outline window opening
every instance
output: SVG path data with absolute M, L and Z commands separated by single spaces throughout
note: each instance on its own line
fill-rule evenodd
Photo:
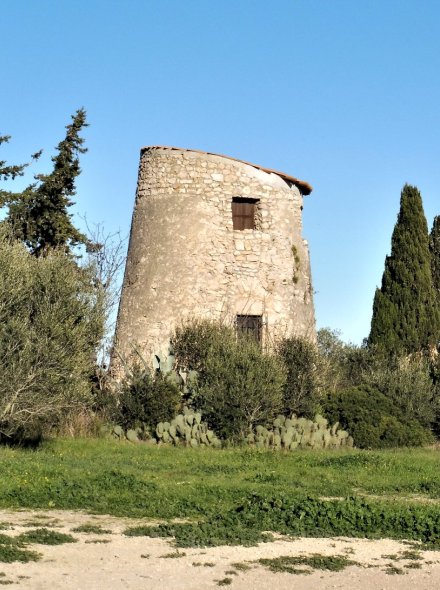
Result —
M 261 344 L 262 336 L 262 315 L 236 315 L 236 328 L 239 335 L 241 334 L 253 339 L 257 342 Z
M 241 197 L 234 197 L 232 200 L 232 209 L 233 229 L 236 230 L 255 229 L 256 210 L 256 206 L 259 201 L 258 199 L 245 198 Z

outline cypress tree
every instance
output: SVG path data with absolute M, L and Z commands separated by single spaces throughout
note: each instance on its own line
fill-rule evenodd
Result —
M 376 290 L 374 301 L 369 344 L 378 346 L 390 353 L 409 353 L 421 350 L 436 344 L 440 330 L 440 311 L 437 304 L 432 275 L 427 224 L 420 193 L 416 187 L 405 185 L 401 193 L 400 210 L 392 236 L 391 255 L 386 257 L 381 288 Z
M 80 135 L 81 130 L 87 126 L 85 109 L 79 109 L 72 117 L 72 123 L 66 126 L 67 131 L 65 137 L 57 146 L 57 154 L 52 158 L 53 170 L 49 175 L 36 175 L 37 183 L 31 185 L 21 193 L 12 196 L 8 204 L 9 208 L 7 219 L 16 238 L 24 242 L 33 255 L 43 255 L 51 249 L 58 248 L 63 248 L 67 253 L 71 251 L 71 247 L 80 244 L 87 244 L 87 238 L 73 224 L 68 210 L 74 203 L 70 198 L 76 194 L 75 179 L 80 174 L 79 155 L 88 151 L 83 146 L 84 140 Z
M 440 215 L 434 218 L 433 226 L 430 234 L 429 245 L 431 257 L 431 264 L 433 283 L 435 289 L 437 293 L 439 304 L 440 306 Z

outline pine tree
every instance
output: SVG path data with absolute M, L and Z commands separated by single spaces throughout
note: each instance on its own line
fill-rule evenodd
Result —
M 14 179 L 18 176 L 23 175 L 24 169 L 28 164 L 18 165 L 7 165 L 6 161 L 0 159 L 0 179 L 5 180 L 10 179 L 8 178 Z M 0 144 L 9 142 L 10 136 L 0 136 Z
M 440 216 L 436 216 L 434 219 L 433 226 L 431 232 L 429 241 L 429 245 L 431 257 L 431 264 L 433 283 L 435 289 L 437 293 L 439 304 L 440 307 Z
M 0 160 L 0 181 L 14 180 L 17 176 L 23 176 L 25 168 L 30 165 L 28 163 L 17 165 L 7 165 L 7 162 L 4 160 Z M 0 189 L 0 206 L 3 206 L 8 200 L 11 196 L 11 192 Z M 4 143 L 8 143 L 11 137 L 6 135 L 4 136 L 0 136 L 0 146 Z M 32 155 L 32 160 L 36 160 L 41 156 L 42 150 Z
M 373 314 L 369 339 L 369 345 L 377 345 L 390 353 L 408 353 L 415 352 L 436 344 L 440 330 L 440 311 L 437 305 L 431 270 L 431 259 L 429 249 L 428 230 L 420 193 L 416 187 L 405 185 L 401 194 L 400 210 L 392 236 L 391 255 L 386 257 L 381 289 L 376 290 L 373 306 Z
M 65 137 L 57 146 L 57 154 L 52 158 L 53 170 L 49 175 L 36 175 L 37 183 L 31 185 L 21 193 L 12 196 L 9 202 L 9 210 L 7 219 L 15 236 L 26 244 L 32 253 L 38 256 L 43 255 L 51 249 L 62 248 L 68 253 L 74 245 L 87 244 L 87 238 L 72 223 L 71 215 L 68 210 L 74 203 L 70 198 L 76 194 L 75 179 L 80 174 L 79 155 L 88 151 L 83 146 L 84 140 L 80 135 L 81 130 L 87 126 L 85 109 L 79 109 L 72 117 L 72 122 L 66 127 L 67 131 Z

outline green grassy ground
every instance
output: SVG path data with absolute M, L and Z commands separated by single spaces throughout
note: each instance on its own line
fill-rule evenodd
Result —
M 256 529 L 248 541 L 256 540 L 263 530 L 312 534 L 316 523 L 316 534 L 337 534 L 384 535 L 420 539 L 426 542 L 440 531 L 440 451 L 419 449 L 383 451 L 304 451 L 287 453 L 241 449 L 212 450 L 206 449 L 162 448 L 103 440 L 57 440 L 43 444 L 37 451 L 0 448 L 0 508 L 82 509 L 119 516 L 158 518 L 162 519 L 187 518 L 210 524 L 197 542 L 198 529 L 178 531 L 185 539 L 181 544 L 206 544 L 211 528 L 216 530 L 216 538 L 219 543 L 235 528 L 242 530 L 230 538 L 231 542 L 247 536 L 242 529 Z M 332 500 L 349 496 L 357 497 L 354 502 Z M 170 534 L 170 529 L 165 528 L 156 534 Z M 293 523 L 296 518 L 302 523 L 300 528 Z M 308 506 L 302 517 L 301 506 Z
M 45 444 L 36 451 L 5 448 L 0 448 L 0 507 L 59 508 L 79 508 L 122 516 L 168 518 L 197 516 L 229 509 L 251 494 L 281 494 L 288 497 L 307 495 L 315 497 L 378 496 L 384 499 L 440 499 L 440 451 L 419 449 L 383 451 L 306 451 L 289 453 L 236 449 L 216 451 L 207 449 L 161 448 L 102 440 L 57 440 Z

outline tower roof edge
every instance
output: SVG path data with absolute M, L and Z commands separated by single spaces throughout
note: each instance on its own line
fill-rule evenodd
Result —
M 140 149 L 141 155 L 147 151 L 158 150 L 173 150 L 177 151 L 198 153 L 203 155 L 214 156 L 223 158 L 244 164 L 263 171 L 267 173 L 277 175 L 287 182 L 296 186 L 300 189 L 301 193 L 308 196 L 314 188 L 307 182 L 280 171 L 265 167 L 240 159 L 225 155 L 193 149 L 170 146 L 163 146 L 157 145 L 155 146 L 146 146 Z

